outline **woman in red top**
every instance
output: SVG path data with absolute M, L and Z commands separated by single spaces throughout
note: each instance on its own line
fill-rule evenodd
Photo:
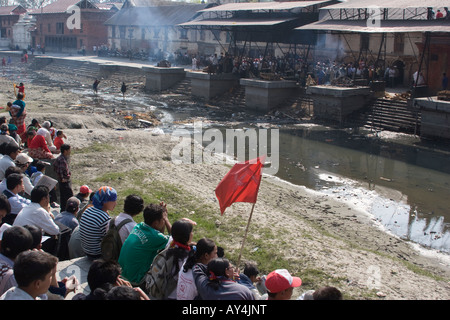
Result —
M 44 137 L 40 135 L 35 135 L 33 139 L 31 141 L 28 146 L 28 153 L 30 157 L 38 159 L 49 159 L 53 158 L 53 154 L 52 153 L 49 149 L 46 142 Z

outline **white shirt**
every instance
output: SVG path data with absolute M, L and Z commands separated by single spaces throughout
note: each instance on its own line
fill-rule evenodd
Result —
M 122 212 L 115 219 L 115 225 L 118 226 L 123 220 L 127 219 L 131 219 L 132 221 L 128 223 L 127 223 L 119 230 L 119 234 L 123 243 L 131 232 L 135 225 L 137 224 L 130 215 Z M 107 232 L 109 228 L 109 222 L 107 226 Z
M 30 204 L 22 209 L 17 216 L 14 222 L 13 226 L 18 226 L 33 225 L 41 229 L 45 232 L 50 235 L 56 235 L 60 233 L 59 227 L 55 223 L 49 212 L 42 208 L 40 204 L 31 202 Z
M 181 267 L 181 268 L 178 275 L 178 279 L 176 293 L 176 299 L 179 300 L 194 300 L 194 298 L 198 296 L 198 291 L 193 276 L 192 269 L 189 269 L 186 273 L 183 271 L 183 267 Z
M 9 196 L 8 200 L 11 206 L 11 214 L 17 214 L 25 207 L 29 204 L 31 203 L 31 201 L 17 194 L 14 194 L 8 189 L 5 190 L 10 193 L 14 195 L 10 197 Z
M 33 297 L 23 290 L 17 287 L 13 287 L 6 291 L 0 298 L 0 300 L 34 300 Z M 40 298 L 36 299 L 39 300 L 39 299 Z

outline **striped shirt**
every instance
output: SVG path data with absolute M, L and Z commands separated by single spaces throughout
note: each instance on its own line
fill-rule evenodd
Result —
M 80 220 L 79 226 L 81 245 L 84 251 L 87 255 L 94 256 L 101 256 L 101 242 L 106 233 L 107 226 L 111 218 L 108 213 L 96 208 L 92 206 L 87 209 L 83 214 Z

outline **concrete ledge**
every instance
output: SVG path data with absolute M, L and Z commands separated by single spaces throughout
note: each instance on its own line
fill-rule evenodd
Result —
M 323 86 L 317 85 L 319 86 L 311 86 L 307 88 L 306 93 L 311 94 L 324 95 L 336 97 L 346 97 L 359 95 L 363 94 L 364 95 L 369 95 L 371 89 L 368 87 L 343 87 L 327 86 Z
M 230 89 L 239 84 L 239 79 L 234 75 L 229 73 L 215 74 L 210 74 L 203 72 L 193 72 L 191 71 L 186 73 L 186 77 L 191 79 L 191 94 L 194 96 L 201 97 L 209 100 L 209 99 L 222 94 L 229 91 Z
M 429 138 L 450 139 L 450 101 L 438 100 L 436 96 L 432 97 L 414 99 L 414 105 L 416 105 L 420 108 L 421 112 L 421 126 L 420 133 L 421 137 L 425 138 Z
M 371 89 L 368 87 L 346 87 L 324 86 L 311 86 L 307 88 L 306 93 L 312 96 L 313 104 L 314 117 L 340 122 L 341 124 L 349 114 L 364 107 L 367 103 L 371 96 Z
M 254 79 L 241 79 L 240 84 L 245 87 L 245 102 L 247 107 L 254 110 L 262 112 L 267 112 L 276 107 L 287 99 L 296 95 L 299 91 L 299 87 L 295 81 L 270 81 Z
M 186 77 L 186 71 L 182 68 L 173 67 L 168 68 L 160 67 L 142 67 L 142 71 L 145 75 L 146 79 L 145 89 L 149 91 L 160 91 L 165 90 L 171 87 Z
M 432 97 L 421 98 L 417 98 L 414 100 L 417 105 L 423 110 L 441 111 L 443 112 L 450 113 L 450 101 L 438 100 L 436 95 Z

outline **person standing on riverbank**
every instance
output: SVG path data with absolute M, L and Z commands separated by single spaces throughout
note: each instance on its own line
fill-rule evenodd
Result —
M 125 97 L 126 89 L 127 91 L 127 87 L 125 83 L 126 82 L 122 82 L 121 91 L 123 95 L 123 99 Z
M 96 95 L 98 91 L 98 86 L 100 82 L 98 79 L 95 79 L 94 83 L 93 84 L 93 90 Z
M 54 169 L 58 177 L 58 181 L 60 190 L 60 208 L 61 212 L 65 210 L 66 203 L 69 198 L 73 196 L 73 191 L 71 185 L 71 172 L 69 166 L 69 159 L 71 152 L 71 146 L 68 144 L 63 144 L 61 147 L 61 154 L 57 158 L 54 163 Z

